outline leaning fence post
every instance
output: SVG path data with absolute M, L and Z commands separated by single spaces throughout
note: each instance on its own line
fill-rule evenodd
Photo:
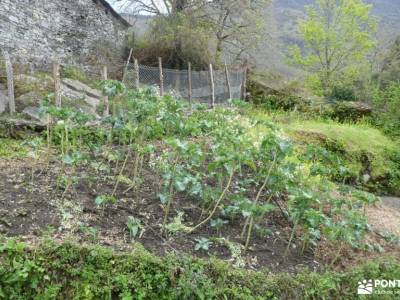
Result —
M 189 105 L 190 113 L 192 110 L 192 73 L 191 64 L 189 61 L 188 66 L 188 91 Z
M 225 70 L 226 82 L 229 96 L 229 100 L 232 100 L 232 93 L 231 89 L 230 80 L 228 68 L 226 62 L 225 65 Z
M 164 82 L 163 75 L 162 62 L 162 58 L 160 57 L 158 58 L 159 70 L 159 78 L 160 82 L 159 84 L 160 92 L 160 96 L 162 97 L 164 94 Z
M 59 62 L 55 61 L 53 63 L 53 73 L 54 85 L 55 103 L 56 107 L 61 107 L 61 91 L 60 72 L 60 66 Z
M 109 98 L 108 96 L 104 96 L 103 99 L 103 116 L 107 117 L 109 114 Z M 103 66 L 102 75 L 102 79 L 106 81 L 107 79 L 108 81 L 108 73 L 107 66 Z
M 213 67 L 211 63 L 209 66 L 210 85 L 211 91 L 211 108 L 214 108 L 215 102 L 215 89 L 214 82 Z
M 124 70 L 122 82 L 125 82 L 125 80 L 127 73 L 130 61 L 131 61 L 131 58 L 133 53 L 133 49 L 131 47 L 129 54 Z
M 15 112 L 15 101 L 14 88 L 13 73 L 13 69 L 10 57 L 7 51 L 3 51 L 4 59 L 5 57 L 5 62 L 7 78 L 8 98 L 9 110 L 10 114 L 16 113 Z
M 135 88 L 138 89 L 139 89 L 140 82 L 139 73 L 139 66 L 138 61 L 136 58 L 134 61 L 135 78 Z

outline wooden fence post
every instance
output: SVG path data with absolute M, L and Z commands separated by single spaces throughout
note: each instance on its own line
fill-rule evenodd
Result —
M 232 94 L 230 81 L 230 77 L 227 65 L 225 62 L 225 70 L 226 82 L 229 96 L 229 100 L 232 100 Z
M 133 49 L 131 47 L 130 52 L 126 63 L 123 74 L 122 82 L 125 82 L 125 80 L 127 73 L 130 61 L 131 61 L 131 58 L 133 53 Z
M 135 78 L 135 88 L 138 89 L 139 89 L 140 82 L 139 67 L 138 61 L 136 58 L 134 61 Z
M 211 94 L 211 108 L 214 108 L 215 104 L 215 91 L 214 80 L 213 67 L 211 63 L 209 66 L 209 69 L 210 82 Z
M 108 96 L 104 96 L 103 99 L 103 116 L 105 117 L 109 116 L 109 98 Z M 108 80 L 108 73 L 107 66 L 103 66 L 102 75 L 102 79 L 104 80 Z
M 191 64 L 189 61 L 188 66 L 188 93 L 189 103 L 189 107 L 190 113 L 192 110 L 192 73 Z
M 245 101 L 246 100 L 247 86 L 247 66 L 246 64 L 243 72 L 242 90 L 241 100 Z
M 12 114 L 15 113 L 15 98 L 14 89 L 13 72 L 13 68 L 11 60 L 9 55 L 7 51 L 3 51 L 4 59 L 5 57 L 5 62 L 7 78 L 8 98 L 9 111 L 11 115 Z
M 55 103 L 56 107 L 61 107 L 61 91 L 60 72 L 60 66 L 59 62 L 55 61 L 53 63 L 53 73 L 54 85 Z
M 160 57 L 158 58 L 159 70 L 159 76 L 160 84 L 159 82 L 160 87 L 159 85 L 160 91 L 160 96 L 162 97 L 164 94 L 164 82 L 163 73 L 162 62 L 162 58 Z

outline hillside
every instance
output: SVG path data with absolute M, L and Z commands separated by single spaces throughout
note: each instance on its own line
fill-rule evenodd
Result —
M 268 70 L 285 78 L 293 78 L 293 76 L 300 75 L 299 71 L 286 65 L 285 60 L 285 52 L 288 45 L 299 42 L 297 31 L 297 24 L 299 19 L 305 17 L 304 5 L 313 4 L 314 0 L 273 0 L 272 4 L 265 9 L 265 16 L 266 28 L 265 37 L 262 41 L 259 47 L 252 55 L 256 62 L 258 69 Z M 400 1 L 392 0 L 368 0 L 368 2 L 374 5 L 373 14 L 377 16 L 380 22 L 378 38 L 385 44 L 387 44 L 395 39 L 400 31 Z M 108 0 L 117 10 L 119 9 L 122 16 L 135 26 L 135 31 L 140 35 L 144 33 L 148 27 L 148 23 L 151 18 L 150 16 L 142 16 L 134 17 L 119 6 L 115 5 L 116 1 Z
M 271 6 L 267 8 L 265 13 L 267 25 L 265 42 L 262 43 L 259 48 L 254 54 L 259 68 L 265 68 L 276 72 L 286 77 L 291 77 L 298 72 L 286 66 L 284 62 L 285 56 L 285 50 L 287 45 L 299 42 L 297 36 L 297 23 L 299 19 L 305 17 L 304 6 L 313 3 L 313 0 L 274 0 Z M 395 39 L 400 32 L 400 1 L 392 0 L 367 0 L 366 2 L 373 4 L 373 14 L 379 18 L 380 22 L 378 38 L 383 42 L 389 41 Z

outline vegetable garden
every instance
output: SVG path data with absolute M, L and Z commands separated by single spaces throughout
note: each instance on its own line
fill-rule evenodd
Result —
M 104 94 L 110 97 L 111 115 L 95 121 L 92 115 L 67 107 L 59 108 L 51 105 L 52 94 L 42 102 L 41 113 L 52 120 L 44 132 L 19 143 L 4 138 L 0 174 L 3 183 L 0 198 L 5 208 L 0 219 L 2 233 L 7 236 L 19 236 L 29 244 L 40 243 L 46 237 L 63 243 L 67 240 L 80 243 L 107 246 L 118 252 L 136 249 L 139 243 L 155 255 L 190 255 L 202 258 L 215 257 L 230 262 L 232 268 L 241 268 L 298 274 L 305 267 L 320 272 L 329 269 L 340 270 L 357 262 L 357 257 L 373 258 L 383 251 L 390 255 L 399 255 L 395 241 L 371 231 L 364 209 L 380 200 L 373 195 L 342 183 L 334 183 L 331 177 L 314 171 L 317 166 L 301 155 L 298 148 L 275 123 L 252 118 L 250 104 L 234 100 L 229 107 L 220 107 L 210 110 L 201 103 L 189 108 L 185 102 L 170 96 L 158 97 L 153 89 L 127 90 L 120 82 L 105 80 L 102 84 Z M 88 299 L 121 297 L 125 299 L 150 299 L 152 294 L 135 295 L 135 283 L 129 282 L 122 293 L 97 294 L 88 285 Z M 8 286 L 17 282 L 10 273 L 16 270 L 11 261 L 4 260 L 0 265 L 0 295 L 3 299 Z M 0 251 L 2 258 L 22 254 L 9 242 Z M 188 293 L 183 299 L 212 299 Z M 234 299 L 237 295 L 220 293 L 220 299 Z M 15 289 L 27 290 L 24 282 Z M 177 268 L 180 273 L 196 271 Z M 60 298 L 65 291 L 60 290 L 55 292 Z

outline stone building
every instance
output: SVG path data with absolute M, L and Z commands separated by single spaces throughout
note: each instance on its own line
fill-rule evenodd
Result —
M 89 64 L 122 61 L 126 58 L 126 42 L 130 24 L 113 10 L 111 6 L 104 0 L 0 0 L 0 49 L 6 49 L 16 59 L 31 58 L 44 59 L 49 61 L 56 58 L 64 62 Z

